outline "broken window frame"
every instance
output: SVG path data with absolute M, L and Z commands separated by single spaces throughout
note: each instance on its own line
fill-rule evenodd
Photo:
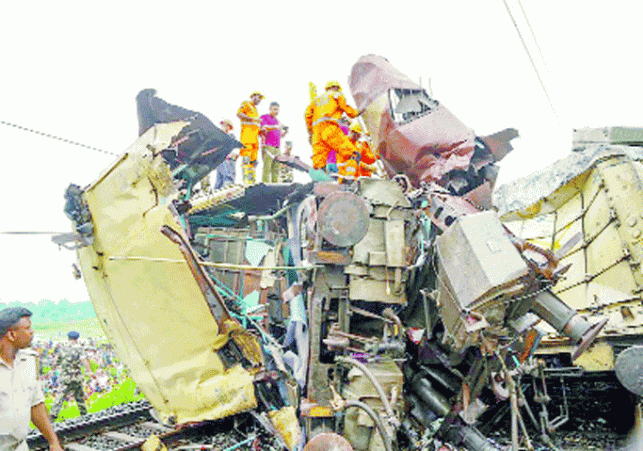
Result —
M 424 89 L 409 89 L 393 88 L 388 90 L 389 108 L 393 121 L 399 125 L 405 124 L 429 114 L 437 107 L 438 102 L 430 97 Z M 413 99 L 414 97 L 421 109 L 401 113 L 396 111 L 403 99 Z M 422 102 L 424 99 L 426 103 Z

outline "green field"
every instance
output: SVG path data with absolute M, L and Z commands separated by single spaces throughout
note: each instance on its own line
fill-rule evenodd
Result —
M 125 380 L 117 385 L 112 387 L 111 391 L 104 393 L 93 393 L 86 401 L 88 413 L 96 412 L 117 405 L 143 399 L 143 395 L 137 392 L 135 384 L 130 378 L 126 378 Z M 65 402 L 56 421 L 63 421 L 66 419 L 76 417 L 80 415 L 79 409 L 73 399 Z M 45 402 L 48 410 L 50 413 L 53 402 L 53 396 L 47 396 Z

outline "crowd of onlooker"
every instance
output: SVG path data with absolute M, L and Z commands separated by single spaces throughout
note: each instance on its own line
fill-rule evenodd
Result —
M 85 352 L 84 357 L 89 363 L 91 371 L 85 371 L 84 377 L 85 381 L 84 388 L 86 395 L 90 396 L 94 393 L 106 392 L 119 382 L 126 371 L 124 365 L 119 362 L 111 345 L 107 343 L 98 343 L 90 338 L 80 338 L 80 342 Z M 51 395 L 55 394 L 60 382 L 61 369 L 57 363 L 61 348 L 65 345 L 64 341 L 59 342 L 51 340 L 43 341 L 33 340 L 32 349 L 38 352 L 40 356 L 41 379 L 44 392 Z

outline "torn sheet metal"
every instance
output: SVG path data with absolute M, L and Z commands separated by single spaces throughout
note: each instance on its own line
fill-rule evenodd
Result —
M 160 232 L 164 225 L 182 233 L 182 227 L 170 207 L 174 193 L 169 189 L 173 184 L 156 165 L 169 138 L 184 127 L 185 123 L 155 125 L 145 133 L 95 182 L 86 191 L 84 196 L 93 218 L 95 237 L 93 245 L 78 249 L 78 257 L 91 299 L 104 331 L 122 361 L 126 363 L 136 384 L 165 419 L 183 422 L 220 418 L 253 408 L 257 405 L 251 372 L 238 364 L 228 365 L 216 351 L 228 345 L 230 332 L 234 335 L 236 345 L 245 341 L 249 347 L 257 347 L 253 337 L 242 337 L 244 332 L 228 322 L 222 330 L 215 320 L 202 291 L 177 245 Z
M 553 211 L 559 206 L 568 201 L 569 197 L 554 196 L 550 199 L 550 195 L 560 188 L 571 183 L 574 178 L 581 177 L 594 165 L 598 162 L 616 156 L 623 155 L 635 161 L 643 161 L 643 149 L 638 147 L 611 145 L 590 145 L 582 152 L 575 152 L 547 167 L 528 176 L 520 178 L 498 187 L 493 194 L 493 203 L 504 220 L 513 220 L 528 217 L 533 217 L 543 213 L 548 213 Z
M 251 239 L 246 242 L 245 255 L 246 260 L 250 263 L 251 266 L 259 266 L 266 255 L 273 247 L 268 244 L 258 240 L 253 240 Z
M 205 115 L 179 106 L 173 105 L 156 96 L 156 89 L 143 89 L 136 97 L 140 136 L 156 124 L 166 124 L 180 120 L 189 123 L 187 127 L 183 129 L 163 151 L 164 158 L 175 172 L 177 177 L 185 181 L 187 190 L 218 166 L 233 149 L 244 147 L 241 143 L 232 136 L 227 134 L 214 125 Z
M 350 89 L 359 109 L 367 109 L 363 116 L 373 141 L 375 150 L 386 163 L 385 167 L 390 176 L 402 171 L 409 177 L 414 185 L 418 185 L 421 180 L 426 182 L 441 179 L 444 174 L 454 169 L 466 169 L 473 154 L 475 142 L 475 135 L 447 109 L 435 100 L 431 99 L 419 85 L 413 82 L 396 69 L 384 58 L 374 55 L 368 55 L 360 58 L 353 66 L 349 80 Z
M 569 267 L 564 276 L 552 291 L 567 304 L 581 313 L 608 320 L 600 341 L 616 334 L 638 334 L 643 332 L 643 308 L 640 304 L 640 294 L 643 289 L 643 274 L 640 263 L 643 259 L 643 220 L 640 214 L 643 208 L 643 151 L 639 147 L 594 145 L 573 153 L 542 171 L 500 187 L 494 196 L 505 224 L 514 234 L 556 254 L 562 267 Z M 558 335 L 552 330 L 542 341 L 539 350 L 546 352 L 557 343 Z M 596 366 L 589 357 L 576 363 L 592 371 Z

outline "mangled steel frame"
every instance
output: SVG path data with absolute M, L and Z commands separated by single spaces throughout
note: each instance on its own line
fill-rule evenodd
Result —
M 195 192 L 196 181 L 238 143 L 199 121 L 156 120 L 98 180 L 82 191 L 72 190 L 69 214 L 83 238 L 78 251 L 84 277 L 104 330 L 140 388 L 165 419 L 180 423 L 218 418 L 251 409 L 277 432 L 290 450 L 303 445 L 302 437 L 329 444 L 336 439 L 321 432 L 340 431 L 357 450 L 426 449 L 435 437 L 479 451 L 497 449 L 475 428 L 487 407 L 505 399 L 511 403 L 515 447 L 519 431 L 527 433 L 517 405 L 522 396 L 515 379 L 533 369 L 533 356 L 542 335 L 536 325 L 546 322 L 581 355 L 600 332 L 605 321 L 587 321 L 554 293 L 566 269 L 552 250 L 514 235 L 490 208 L 497 161 L 509 150 L 513 129 L 480 138 L 382 58 L 368 54 L 356 63 L 348 83 L 391 179 L 361 178 L 347 185 L 330 182 L 284 185 L 233 186 L 216 192 Z M 145 105 L 164 104 L 148 97 Z M 214 160 L 208 147 L 221 151 Z
M 138 386 L 165 418 L 181 423 L 222 417 L 253 408 L 257 405 L 252 386 L 254 370 L 262 364 L 256 337 L 236 325 L 219 299 L 207 295 L 209 286 L 203 277 L 195 277 L 193 264 L 172 240 L 188 241 L 183 226 L 172 206 L 171 197 L 176 191 L 172 175 L 160 152 L 170 146 L 171 138 L 179 133 L 188 123 L 177 122 L 169 125 L 152 127 L 138 140 L 95 182 L 84 190 L 83 199 L 91 213 L 93 228 L 93 245 L 78 249 L 82 272 L 96 311 L 106 334 L 129 369 Z M 246 339 L 233 361 L 226 358 L 226 348 L 239 341 L 235 334 Z M 240 364 L 241 356 L 249 363 L 244 366 Z M 173 237 L 168 239 L 163 232 Z
M 553 292 L 573 308 L 585 315 L 608 322 L 592 350 L 573 362 L 585 370 L 596 372 L 613 370 L 620 351 L 633 344 L 640 344 L 643 331 L 643 308 L 640 301 L 643 290 L 641 231 L 643 200 L 641 129 L 614 128 L 622 134 L 626 131 L 629 137 L 615 143 L 605 138 L 608 134 L 595 129 L 580 130 L 576 135 L 599 135 L 603 139 L 577 143 L 577 151 L 544 170 L 501 187 L 495 194 L 495 200 L 504 223 L 517 235 L 561 256 L 561 264 L 569 267 L 564 279 L 553 288 Z M 569 353 L 569 343 L 552 330 L 543 328 L 541 345 L 538 352 L 543 355 Z

